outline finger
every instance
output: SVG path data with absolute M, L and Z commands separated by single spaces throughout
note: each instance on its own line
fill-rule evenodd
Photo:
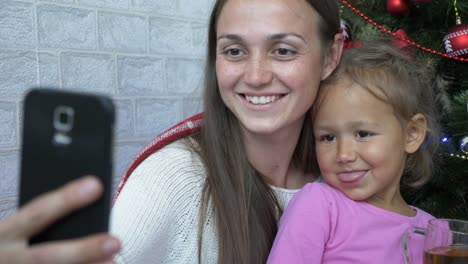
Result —
M 102 262 L 112 260 L 112 257 L 121 249 L 120 242 L 115 238 L 106 234 L 99 234 L 80 239 L 70 240 L 65 241 L 44 243 L 31 247 L 30 253 L 29 257 L 36 263 L 41 264 L 58 264 L 89 263 Z
M 94 177 L 89 176 L 71 182 L 56 190 L 40 196 L 29 203 L 19 210 L 17 214 L 13 215 L 8 221 L 12 235 L 18 237 L 29 237 L 37 233 L 60 218 L 74 210 L 85 206 L 96 200 L 102 194 L 102 186 L 98 180 Z

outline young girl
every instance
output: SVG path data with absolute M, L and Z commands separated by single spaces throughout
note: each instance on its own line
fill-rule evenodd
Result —
M 432 216 L 421 210 L 406 204 L 400 192 L 400 184 L 417 187 L 428 181 L 431 173 L 432 161 L 438 131 L 431 83 L 432 71 L 427 67 L 411 61 L 399 50 L 383 43 L 346 51 L 336 71 L 321 87 L 312 111 L 317 160 L 325 183 L 309 183 L 293 198 L 281 220 L 280 227 L 267 263 L 404 263 L 401 244 L 403 234 L 412 227 L 425 227 Z M 423 244 L 424 236 L 413 235 L 409 243 L 414 263 L 422 263 Z

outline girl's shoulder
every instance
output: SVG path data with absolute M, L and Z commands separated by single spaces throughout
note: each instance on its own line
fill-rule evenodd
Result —
M 324 182 L 313 182 L 305 185 L 293 198 L 289 205 L 294 204 L 294 207 L 302 207 L 302 206 L 310 208 L 322 208 L 330 213 L 335 214 L 343 202 L 343 199 L 347 199 L 344 195 L 337 190 L 330 186 Z
M 329 185 L 325 182 L 321 181 L 314 181 L 316 182 L 309 183 L 304 186 L 300 191 L 300 193 L 304 193 L 308 195 L 317 196 L 328 198 L 337 198 L 342 199 L 340 198 L 345 197 L 342 193 Z
M 417 213 L 415 219 L 416 217 L 416 221 L 422 226 L 426 226 L 429 220 L 431 220 L 435 218 L 434 216 L 423 210 L 419 208 L 412 206 L 411 207 L 416 210 Z

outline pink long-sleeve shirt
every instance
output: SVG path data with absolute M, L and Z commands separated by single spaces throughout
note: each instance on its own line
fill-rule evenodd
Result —
M 296 264 L 305 263 L 343 264 L 362 263 L 386 263 L 393 264 L 404 263 L 402 244 L 402 236 L 412 226 L 425 228 L 428 221 L 435 217 L 415 207 L 417 213 L 415 217 L 410 217 L 387 211 L 364 202 L 354 201 L 348 198 L 337 190 L 324 183 L 312 183 L 306 185 L 295 196 L 289 204 L 280 222 L 280 227 L 267 263 L 271 264 L 280 263 L 292 263 Z M 409 240 L 409 245 L 412 263 L 422 263 L 424 235 L 412 234 Z

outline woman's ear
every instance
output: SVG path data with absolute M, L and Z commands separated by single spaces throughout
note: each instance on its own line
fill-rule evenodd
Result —
M 414 115 L 408 123 L 405 129 L 405 136 L 406 134 L 405 143 L 405 150 L 407 154 L 415 153 L 419 148 L 424 141 L 426 135 L 427 129 L 427 122 L 426 118 L 423 114 L 417 113 L 419 114 Z
M 322 71 L 321 80 L 324 80 L 334 71 L 338 64 L 340 60 L 343 48 L 343 36 L 341 32 L 335 35 L 333 44 L 328 51 L 327 55 L 325 57 L 324 67 Z

